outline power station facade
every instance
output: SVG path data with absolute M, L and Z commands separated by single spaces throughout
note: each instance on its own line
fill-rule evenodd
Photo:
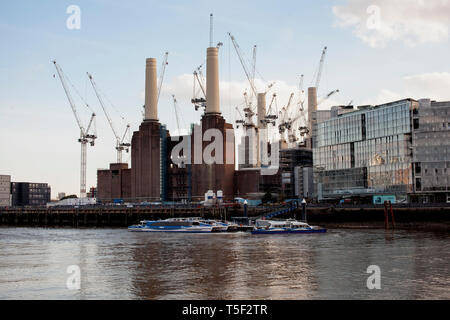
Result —
M 204 199 L 206 193 L 210 190 L 214 192 L 222 191 L 224 200 L 232 200 L 236 194 L 240 178 L 248 182 L 246 174 L 240 175 L 235 175 L 235 132 L 232 124 L 226 122 L 220 109 L 218 55 L 218 47 L 209 47 L 207 51 L 206 108 L 199 125 L 193 125 L 190 135 L 171 137 L 169 131 L 158 120 L 156 59 L 150 58 L 146 60 L 145 84 L 145 117 L 138 130 L 133 133 L 131 144 L 131 169 L 124 163 L 111 164 L 109 169 L 102 169 L 97 172 L 98 185 L 97 196 L 100 201 L 109 202 L 115 199 L 138 202 L 177 201 L 183 200 L 190 201 L 198 201 Z M 247 193 L 260 191 L 259 177 L 255 185 L 246 187 Z

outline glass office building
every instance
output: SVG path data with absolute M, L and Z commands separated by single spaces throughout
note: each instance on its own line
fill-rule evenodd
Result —
M 418 102 L 410 98 L 377 106 L 362 106 L 352 112 L 348 112 L 348 106 L 345 113 L 333 112 L 330 119 L 317 124 L 316 144 L 313 149 L 315 184 L 315 193 L 318 198 L 336 198 L 347 195 L 395 194 L 398 199 L 405 199 L 414 189 L 412 169 L 412 111 L 418 107 Z
M 414 194 L 411 199 L 416 202 L 450 202 L 450 101 L 446 102 L 438 102 L 427 99 L 421 99 L 419 102 L 419 108 L 414 110 L 413 115 L 413 154 Z

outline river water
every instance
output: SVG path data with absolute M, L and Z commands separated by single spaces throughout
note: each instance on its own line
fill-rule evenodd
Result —
M 397 230 L 393 232 L 379 229 L 330 229 L 326 234 L 252 235 L 248 233 L 198 234 L 135 233 L 122 229 L 71 229 L 15 228 L 5 227 L 0 229 L 0 299 L 359 299 L 450 299 L 450 238 L 448 234 Z M 367 278 L 377 275 L 366 271 L 370 265 L 378 265 L 380 272 L 380 289 L 368 289 Z M 79 271 L 79 289 L 71 287 L 77 281 L 67 284 L 68 278 L 73 279 L 78 273 L 70 273 L 74 264 Z

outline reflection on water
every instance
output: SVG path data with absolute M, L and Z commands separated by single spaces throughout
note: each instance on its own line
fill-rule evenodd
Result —
M 32 228 L 0 228 L 0 299 L 329 299 L 450 299 L 450 244 L 448 235 L 419 232 L 372 230 L 331 230 L 326 234 L 292 235 L 253 235 L 246 233 L 216 234 L 166 234 L 133 233 L 120 229 L 54 229 Z M 70 290 L 66 288 L 66 281 L 69 276 L 66 272 L 68 265 L 79 265 L 81 272 L 81 290 Z M 365 284 L 369 276 L 366 272 L 368 265 L 378 265 L 381 270 L 381 290 L 369 290 Z

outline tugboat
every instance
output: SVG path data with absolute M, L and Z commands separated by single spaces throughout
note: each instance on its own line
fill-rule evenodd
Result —
M 285 220 L 256 220 L 255 228 L 250 232 L 253 234 L 270 234 L 303 233 L 325 233 L 327 229 L 316 226 L 311 226 L 305 222 L 298 221 L 293 219 L 289 219 Z

